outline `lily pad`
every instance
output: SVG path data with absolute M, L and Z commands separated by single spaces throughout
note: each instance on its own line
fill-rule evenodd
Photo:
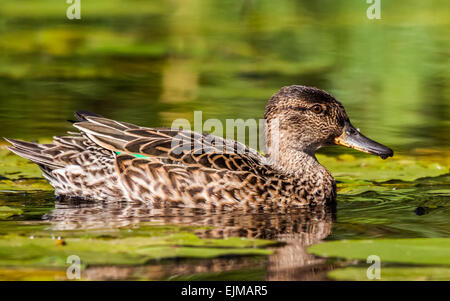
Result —
M 392 158 L 385 160 L 375 157 L 356 157 L 352 160 L 348 159 L 349 154 L 343 160 L 340 156 L 336 157 L 331 157 L 324 155 L 317 155 L 319 162 L 331 171 L 334 177 L 342 182 L 367 181 L 384 182 L 392 180 L 411 181 L 426 177 L 435 177 L 449 173 L 450 161 L 448 154 L 442 154 L 439 163 L 432 157 L 416 157 L 411 156 L 397 155 Z
M 38 190 L 47 191 L 53 189 L 42 176 L 42 172 L 38 166 L 30 161 L 14 154 L 5 149 L 0 149 L 0 190 L 8 191 L 9 190 Z
M 2 158 L 0 161 L 0 174 L 4 180 L 5 179 L 14 180 L 24 178 L 42 178 L 42 172 L 38 166 L 30 161 L 19 156 L 13 153 L 6 149 L 0 149 L 0 157 Z
M 0 220 L 2 220 L 16 215 L 20 215 L 24 212 L 22 210 L 18 208 L 14 208 L 6 206 L 0 206 Z
M 0 266 L 21 266 L 50 268 L 67 266 L 66 261 L 67 257 L 71 255 L 79 256 L 83 265 L 107 265 L 126 264 L 130 265 L 143 264 L 151 260 L 156 260 L 181 257 L 186 258 L 208 258 L 227 255 L 266 255 L 271 254 L 270 250 L 259 248 L 273 244 L 271 241 L 234 238 L 224 240 L 202 239 L 191 233 L 182 232 L 168 235 L 145 237 L 106 238 L 102 237 L 92 238 L 78 238 L 72 237 L 64 239 L 63 245 L 59 240 L 40 236 L 27 237 L 10 234 L 0 237 Z
M 0 180 L 0 190 L 7 191 L 31 191 L 35 190 L 44 191 L 49 191 L 53 190 L 52 186 L 44 179 L 32 178 L 31 179 L 27 179 L 5 180 Z
M 450 268 L 444 267 L 381 267 L 380 273 L 381 281 L 446 281 L 450 280 Z M 334 280 L 359 281 L 373 281 L 366 276 L 367 268 L 355 267 L 349 267 L 337 269 L 328 273 L 328 277 Z
M 382 262 L 406 263 L 415 264 L 425 264 L 450 265 L 450 238 L 409 238 L 407 239 L 390 239 L 358 240 L 343 240 L 326 242 L 315 245 L 308 248 L 308 252 L 324 257 L 336 257 L 340 258 L 365 260 L 371 255 L 375 255 L 379 256 Z
M 338 191 L 340 194 L 351 195 L 358 195 L 367 192 L 383 192 L 390 191 L 393 189 L 392 188 L 388 186 L 374 185 L 370 185 L 364 184 L 366 185 L 346 185 L 341 187 L 340 186 Z
M 67 280 L 66 271 L 61 269 L 49 269 L 27 268 L 0 268 L 0 281 L 42 281 L 63 280 Z
M 450 195 L 450 189 L 437 189 L 435 190 L 428 190 L 427 193 L 433 194 L 437 194 Z

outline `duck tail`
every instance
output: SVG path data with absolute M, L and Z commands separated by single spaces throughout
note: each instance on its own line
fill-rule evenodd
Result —
M 43 151 L 48 150 L 50 145 L 42 144 L 35 143 L 6 138 L 3 138 L 7 141 L 13 145 L 8 147 L 7 147 L 10 151 L 20 156 L 30 160 L 39 165 L 44 172 L 48 172 L 52 170 L 64 167 L 60 164 L 56 163 L 48 152 Z
M 102 117 L 102 116 L 91 112 L 80 110 L 74 113 L 75 116 L 78 121 L 87 121 L 87 118 L 85 117 Z

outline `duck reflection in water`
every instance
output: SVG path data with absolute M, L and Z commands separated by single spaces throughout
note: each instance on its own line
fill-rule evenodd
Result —
M 190 259 L 180 259 L 172 260 L 162 263 L 150 263 L 143 267 L 89 267 L 85 273 L 88 279 L 131 279 L 138 268 L 148 279 L 166 279 L 173 275 L 191 275 L 201 273 L 217 273 L 231 271 L 248 270 L 258 268 L 265 270 L 265 280 L 318 280 L 325 279 L 326 272 L 332 267 L 326 263 L 325 259 L 318 258 L 306 252 L 306 248 L 323 240 L 331 233 L 332 225 L 335 215 L 335 208 L 328 206 L 319 206 L 271 211 L 256 210 L 252 212 L 229 211 L 224 212 L 187 208 L 172 208 L 156 209 L 141 203 L 119 202 L 90 202 L 74 199 L 60 198 L 55 205 L 55 209 L 44 217 L 51 223 L 53 230 L 104 230 L 122 228 L 135 228 L 144 223 L 208 226 L 208 228 L 197 230 L 196 235 L 202 238 L 215 238 L 240 237 L 275 240 L 280 242 L 280 246 L 274 247 L 274 253 L 265 260 L 255 260 L 248 257 L 232 257 L 196 260 Z

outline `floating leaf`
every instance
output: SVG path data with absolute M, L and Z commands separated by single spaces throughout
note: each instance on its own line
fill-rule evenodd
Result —
M 450 189 L 436 189 L 434 190 L 428 190 L 427 193 L 434 194 L 441 194 L 450 195 Z
M 24 212 L 22 210 L 18 208 L 14 208 L 6 206 L 0 206 L 0 220 L 8 218 L 15 215 L 20 215 Z
M 46 191 L 50 191 L 54 189 L 52 187 L 46 180 L 42 179 L 37 179 L 33 178 L 32 179 L 28 179 L 6 180 L 0 180 L 0 190 L 7 191 L 15 191 L 19 190 L 24 191 L 33 190 Z
M 0 237 L 0 266 L 12 266 L 53 267 L 66 267 L 66 258 L 72 254 L 80 257 L 83 265 L 143 264 L 150 260 L 179 257 L 198 258 L 208 258 L 226 255 L 268 255 L 272 251 L 260 248 L 274 243 L 270 241 L 233 238 L 224 240 L 202 239 L 191 233 L 184 232 L 163 236 L 143 237 L 109 238 L 64 238 L 65 244 L 58 244 L 56 239 L 36 236 L 25 237 L 16 235 L 7 235 Z
M 342 187 L 338 190 L 339 194 L 352 195 L 358 195 L 367 192 L 383 192 L 390 191 L 393 189 L 392 188 L 388 186 L 374 185 L 369 185 L 365 184 L 367 185 L 350 185 L 344 186 Z
M 14 154 L 8 150 L 4 149 L 0 149 L 0 155 L 1 159 L 0 162 L 0 175 L 5 179 L 13 180 L 17 179 L 26 178 L 42 178 L 42 172 L 37 165 L 26 159 Z
M 65 269 L 49 269 L 27 268 L 0 268 L 0 281 L 42 281 L 63 280 L 67 280 L 66 272 Z
M 412 238 L 410 239 L 390 239 L 358 240 L 343 240 L 326 242 L 315 245 L 308 248 L 308 252 L 325 257 L 337 257 L 341 258 L 366 260 L 371 255 L 375 255 L 379 256 L 382 262 L 408 263 L 415 264 L 425 264 L 450 265 L 450 238 Z
M 450 280 L 450 268 L 444 267 L 381 267 L 380 273 L 381 281 L 433 281 L 446 281 Z M 367 268 L 353 267 L 349 267 L 345 268 L 339 268 L 328 273 L 328 277 L 334 280 L 367 281 L 374 281 L 378 279 L 371 280 L 367 276 Z
M 442 154 L 441 162 L 434 162 L 432 158 L 428 158 L 397 155 L 392 158 L 385 160 L 375 157 L 359 157 L 354 160 L 342 160 L 341 157 L 331 157 L 323 155 L 318 155 L 318 160 L 339 180 L 343 182 L 366 181 L 384 182 L 392 180 L 411 181 L 426 177 L 435 177 L 449 173 L 450 160 L 448 158 L 448 154 Z
M 28 160 L 16 155 L 5 149 L 0 149 L 0 190 L 8 191 L 9 190 L 40 190 L 45 191 L 52 190 L 52 188 L 45 179 L 42 178 L 42 172 L 37 165 Z

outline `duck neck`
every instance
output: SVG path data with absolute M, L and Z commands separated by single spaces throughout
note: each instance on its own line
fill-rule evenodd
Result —
M 325 167 L 320 164 L 313 153 L 312 154 L 295 149 L 285 149 L 280 154 L 269 153 L 268 160 L 270 166 L 280 174 L 301 180 L 320 179 L 334 184 L 334 179 Z
M 327 185 L 335 186 L 334 179 L 327 169 L 319 163 L 315 156 L 315 152 L 318 148 L 317 146 L 303 147 L 299 147 L 298 139 L 292 137 L 290 130 L 280 130 L 280 123 L 278 119 L 272 119 L 267 122 L 265 137 L 266 139 L 267 162 L 273 170 L 282 175 L 296 179 L 302 182 L 306 180 L 307 182 L 324 183 Z

